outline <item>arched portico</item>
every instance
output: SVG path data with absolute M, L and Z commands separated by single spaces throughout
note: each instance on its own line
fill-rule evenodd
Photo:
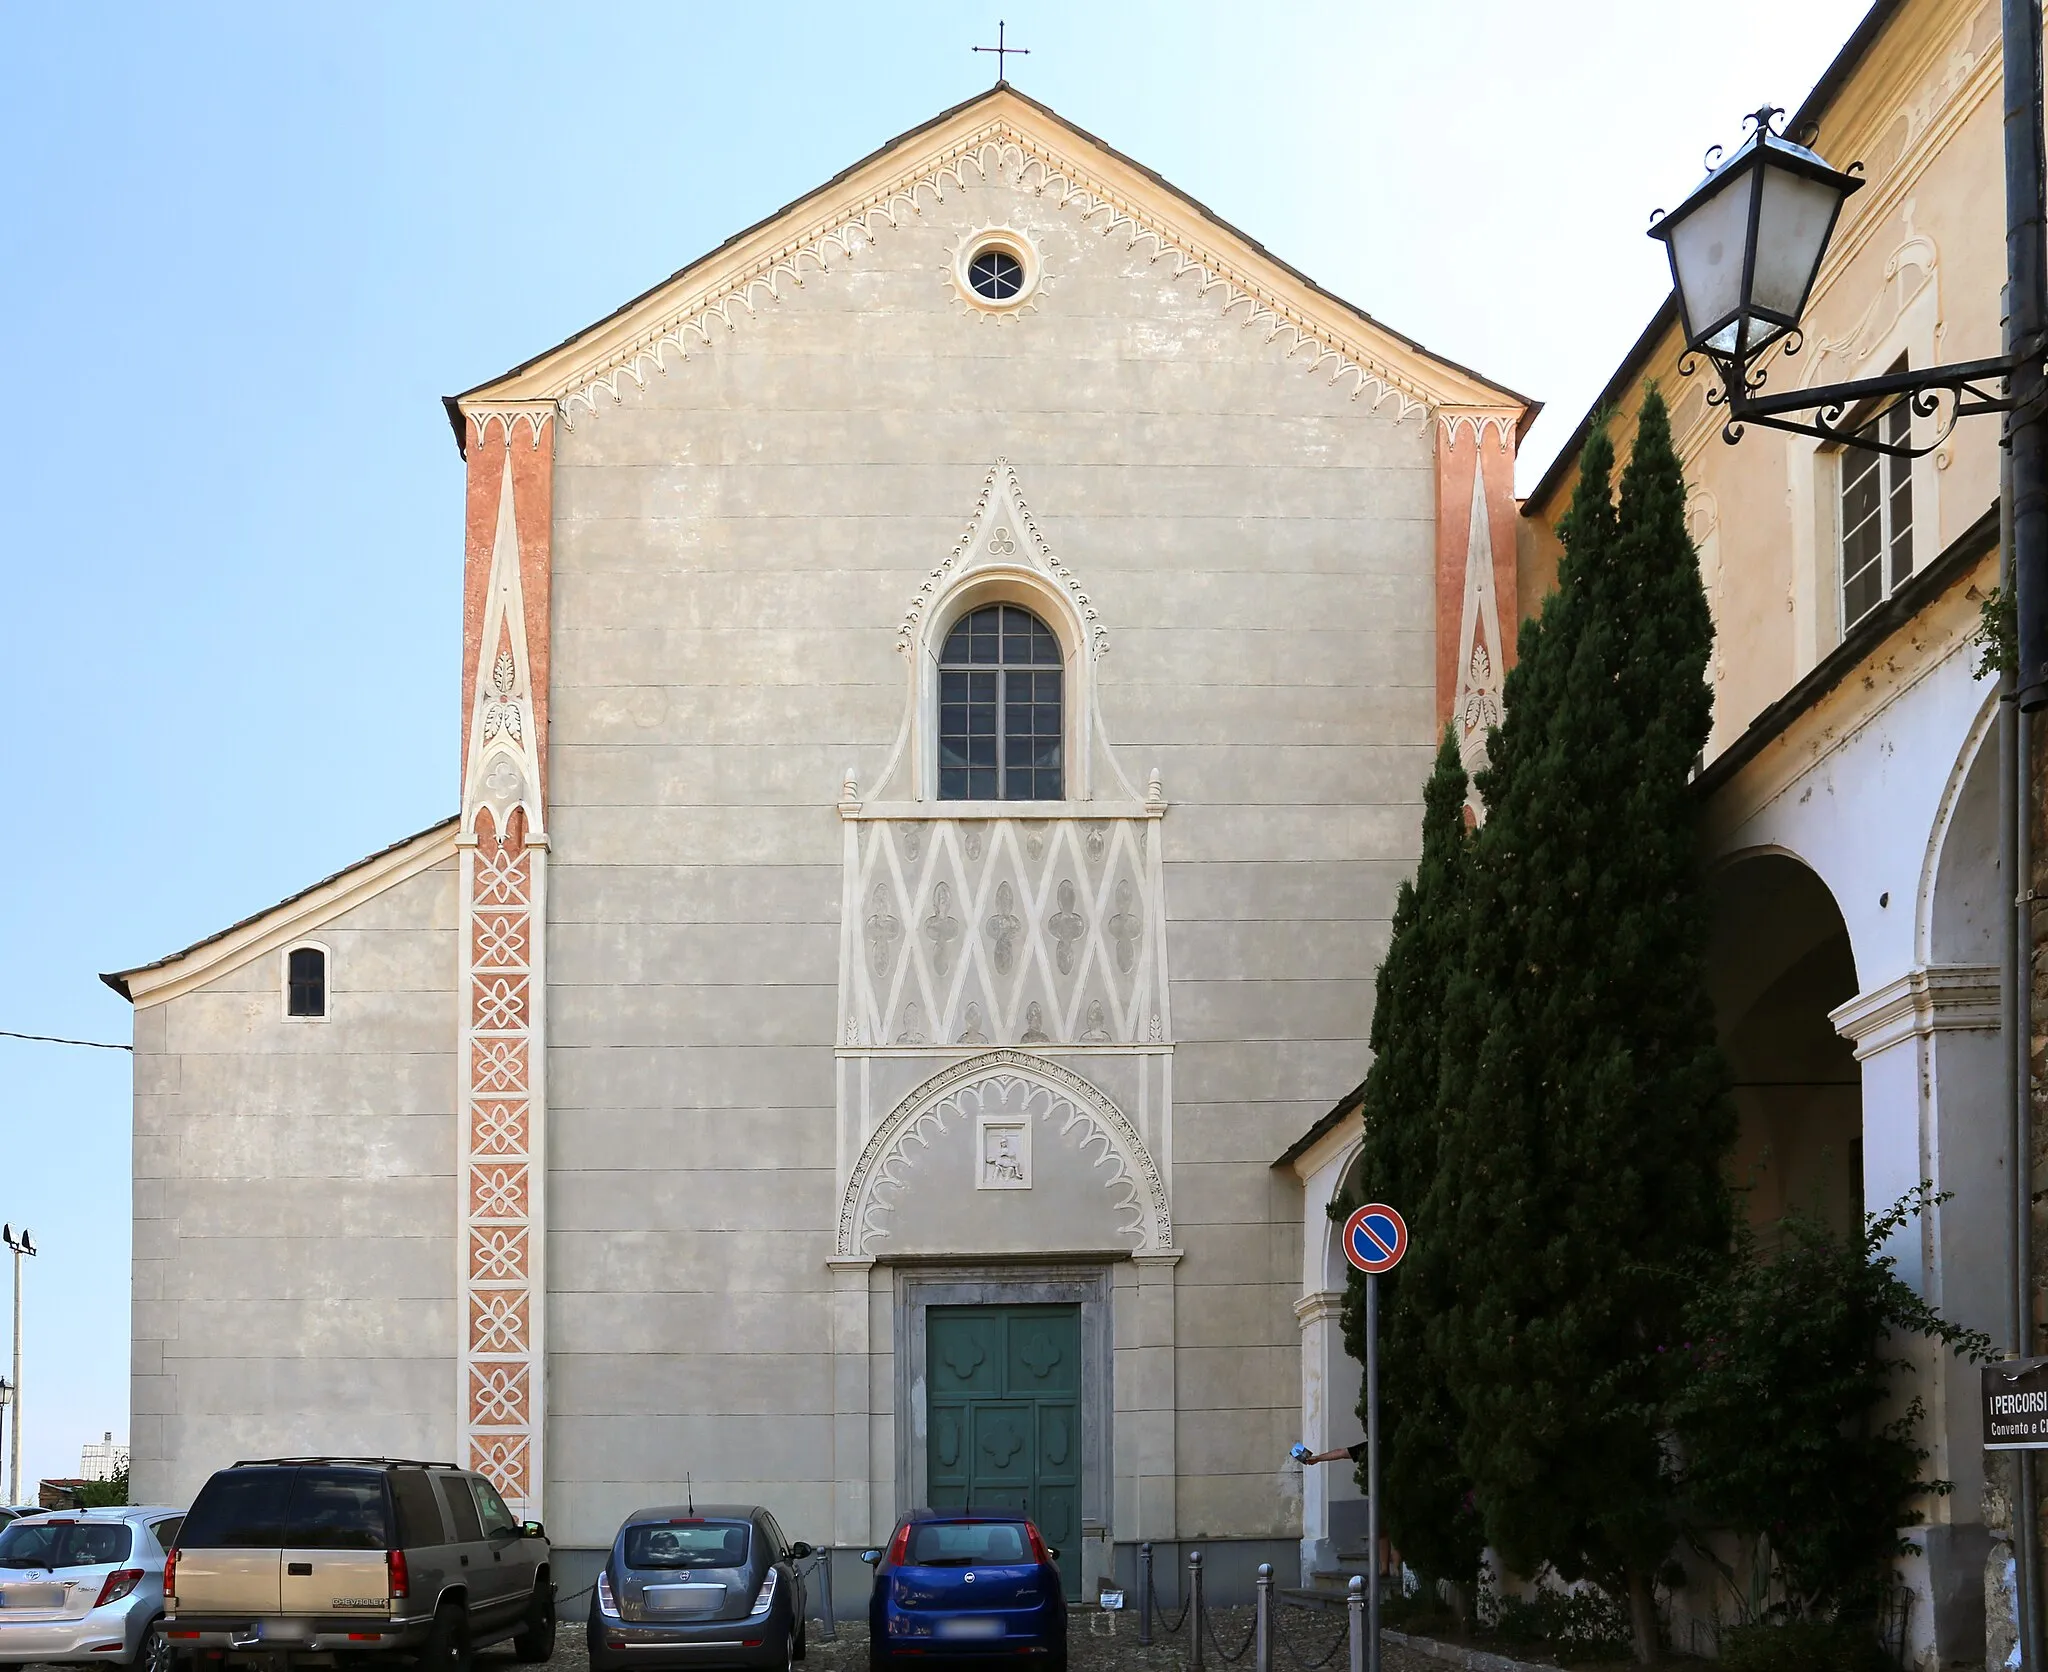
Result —
M 1953 658 L 1880 715 L 1785 777 L 1730 781 L 1707 819 L 1721 856 L 1711 882 L 1719 909 L 1709 975 L 1743 1124 L 1736 1166 L 1758 1224 L 1840 1189 L 1839 1226 L 1890 1204 L 1925 1180 L 1949 1198 L 1900 1231 L 1889 1246 L 1898 1274 L 1954 1322 L 2000 1332 L 2008 1251 L 2008 1154 L 2002 1109 L 1996 926 L 2011 889 L 1998 861 L 1995 696 L 1970 678 L 1966 657 Z M 1899 1399 L 1922 1398 L 1929 1474 L 1955 1482 L 1952 1494 L 1924 1503 L 1927 1525 L 1905 1531 L 1916 1551 L 1900 1560 L 1900 1578 L 1923 1598 L 1912 1627 L 1917 1652 L 1982 1642 L 1983 1570 L 1988 1541 L 1981 1519 L 1983 1469 L 1974 1366 L 1926 1351 Z M 1852 1194 L 1845 1160 L 1854 1143 L 1861 1190 Z
M 1813 1212 L 1840 1231 L 1854 1227 L 1864 1207 L 1864 1145 L 1861 1079 L 1853 1047 L 1834 1027 L 1833 1013 L 1858 993 L 1857 971 L 1844 919 L 1825 883 L 1801 861 L 1778 851 L 1743 855 L 1716 871 L 1711 884 L 1715 913 L 1707 976 L 1721 1044 L 1730 1068 L 1739 1126 L 1731 1173 L 1753 1225 L 1762 1230 L 1793 1210 Z

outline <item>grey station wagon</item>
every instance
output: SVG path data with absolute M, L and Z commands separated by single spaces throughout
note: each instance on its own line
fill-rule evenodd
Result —
M 810 1544 L 788 1541 L 771 1514 L 758 1506 L 659 1506 L 637 1511 L 624 1522 L 594 1587 L 587 1634 L 592 1672 L 613 1672 L 628 1666 L 663 1666 L 771 1668 L 785 1672 L 805 1655 L 805 1591 L 795 1564 L 813 1554 Z

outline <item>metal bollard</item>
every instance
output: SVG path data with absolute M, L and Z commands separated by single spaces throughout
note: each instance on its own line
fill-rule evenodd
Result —
M 1199 1549 L 1189 1552 L 1189 1600 L 1187 1618 L 1190 1631 L 1191 1651 L 1188 1664 L 1189 1672 L 1203 1672 L 1204 1660 L 1204 1642 L 1203 1556 Z
M 822 1583 L 822 1621 L 823 1629 L 820 1634 L 820 1641 L 829 1643 L 836 1642 L 836 1616 L 834 1607 L 832 1581 L 832 1547 L 826 1547 L 819 1555 L 818 1568 Z
M 1153 1580 L 1153 1544 L 1149 1541 L 1142 1541 L 1139 1547 L 1139 1578 L 1140 1600 L 1139 1645 L 1149 1647 L 1152 1642 Z
M 1349 1631 L 1349 1672 L 1366 1672 L 1366 1636 L 1364 1578 L 1360 1575 L 1352 1575 L 1348 1584 L 1347 1604 Z
M 1271 1564 L 1261 1563 L 1257 1569 L 1255 1607 L 1256 1672 L 1272 1672 L 1273 1660 L 1273 1570 Z

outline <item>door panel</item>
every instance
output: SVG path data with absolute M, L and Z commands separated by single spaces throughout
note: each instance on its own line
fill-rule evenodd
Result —
M 1029 1515 L 1049 1542 L 1060 1547 L 1059 1565 L 1068 1597 L 1078 1596 L 1080 1562 L 1081 1464 L 1079 1317 L 1078 1306 L 932 1307 L 928 1313 L 927 1495 L 932 1508 L 1007 1511 Z

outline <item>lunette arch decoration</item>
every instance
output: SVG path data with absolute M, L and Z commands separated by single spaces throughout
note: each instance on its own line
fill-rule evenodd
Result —
M 1134 1125 L 1097 1086 L 1056 1062 L 1027 1052 L 1004 1049 L 988 1052 L 952 1065 L 923 1082 L 903 1098 L 870 1136 L 851 1172 L 840 1206 L 835 1252 L 838 1259 L 866 1259 L 869 1244 L 882 1233 L 890 1205 L 877 1194 L 883 1185 L 904 1183 L 893 1171 L 909 1143 L 929 1143 L 952 1117 L 968 1119 L 964 1098 L 991 1080 L 1026 1085 L 1026 1109 L 1042 1120 L 1057 1120 L 1062 1134 L 1082 1125 L 1080 1148 L 1099 1143 L 1103 1153 L 1097 1167 L 1113 1167 L 1104 1188 L 1120 1195 L 1113 1207 L 1132 1216 L 1124 1231 L 1137 1237 L 1133 1252 L 1164 1252 L 1173 1249 L 1170 1209 L 1161 1173 Z

